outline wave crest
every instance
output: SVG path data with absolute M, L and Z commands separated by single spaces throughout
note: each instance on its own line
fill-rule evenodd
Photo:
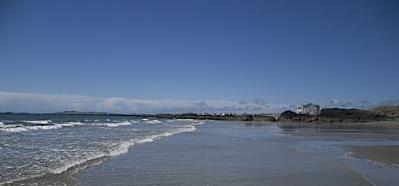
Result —
M 22 120 L 24 121 L 20 121 L 24 123 L 37 124 L 42 124 L 43 125 L 52 123 L 52 121 L 50 120 Z
M 105 146 L 105 150 L 91 156 L 79 160 L 67 162 L 63 166 L 56 169 L 52 169 L 48 171 L 53 174 L 58 174 L 64 172 L 73 167 L 75 167 L 83 164 L 89 161 L 96 159 L 107 157 L 117 156 L 123 154 L 127 153 L 131 147 L 137 144 L 149 143 L 162 138 L 163 137 L 171 136 L 180 133 L 196 131 L 196 127 L 194 126 L 187 126 L 168 132 L 164 132 L 164 133 L 147 136 L 143 138 L 138 138 L 127 141 L 119 142 L 115 142 L 108 144 L 104 144 Z

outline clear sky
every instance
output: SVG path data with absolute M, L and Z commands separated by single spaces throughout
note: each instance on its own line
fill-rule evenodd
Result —
M 252 1 L 246 0 L 190 0 L 94 1 L 62 1 L 58 0 L 24 1 L 1 0 L 0 8 L 0 111 L 47 111 L 67 109 L 98 110 L 109 111 L 108 107 L 93 107 L 109 100 L 117 101 L 119 106 L 110 111 L 128 112 L 175 111 L 200 111 L 204 107 L 211 111 L 228 110 L 273 112 L 276 108 L 309 102 L 339 106 L 358 106 L 360 102 L 376 104 L 388 100 L 398 100 L 399 93 L 399 2 L 394 0 L 271 0 Z M 82 106 L 82 97 L 90 99 L 91 105 Z M 137 102 L 147 102 L 147 107 L 143 111 Z M 48 98 L 58 104 L 47 103 Z M 214 110 L 211 104 L 220 108 Z

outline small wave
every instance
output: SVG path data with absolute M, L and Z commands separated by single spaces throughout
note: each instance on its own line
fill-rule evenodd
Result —
M 0 126 L 0 131 L 9 132 L 24 132 L 34 130 L 48 130 L 62 128 L 62 126 L 58 125 L 47 125 L 29 126 L 25 126 L 19 125 L 21 126 L 13 125 L 4 125 L 7 127 L 2 126 L 1 128 Z
M 48 169 L 48 172 L 52 174 L 59 174 L 64 172 L 73 167 L 75 167 L 79 165 L 81 165 L 91 160 L 99 159 L 100 158 L 105 157 L 105 154 L 99 153 L 100 154 L 93 155 L 89 157 L 78 160 L 66 162 L 63 163 L 65 163 L 64 166 L 54 169 Z
M 70 127 L 77 126 L 81 126 L 85 125 L 81 122 L 68 122 L 64 123 L 60 123 L 57 125 L 60 125 L 64 127 Z
M 147 136 L 143 138 L 139 139 L 134 139 L 127 141 L 121 142 L 117 142 L 106 145 L 106 150 L 85 158 L 75 161 L 66 162 L 65 165 L 59 168 L 55 169 L 49 170 L 50 173 L 55 174 L 59 174 L 68 170 L 73 167 L 75 167 L 83 164 L 89 161 L 105 157 L 109 157 L 116 156 L 127 153 L 132 146 L 137 144 L 141 144 L 155 141 L 163 137 L 171 136 L 179 133 L 190 132 L 195 131 L 196 130 L 195 126 L 190 126 L 186 127 L 180 128 L 170 132 L 166 132 L 159 134 Z
M 166 137 L 174 135 L 179 133 L 190 132 L 195 131 L 197 129 L 193 126 L 191 126 L 187 127 L 181 128 L 171 132 L 167 132 L 160 134 L 156 135 L 152 135 L 147 137 L 146 138 L 135 141 L 138 144 L 146 143 L 148 142 L 152 142 L 163 137 Z
M 171 136 L 175 134 L 194 131 L 196 130 L 195 126 L 191 125 L 181 126 L 178 128 L 173 128 L 167 131 L 157 134 L 148 135 L 143 137 L 136 137 L 130 140 L 110 143 L 111 142 L 104 143 L 99 146 L 101 148 L 94 151 L 90 151 L 86 153 L 80 154 L 77 156 L 62 160 L 58 166 L 54 167 L 48 167 L 42 174 L 38 175 L 33 175 L 33 177 L 25 177 L 20 180 L 35 178 L 44 174 L 59 174 L 70 170 L 74 170 L 73 168 L 81 166 L 87 164 L 87 162 L 98 159 L 120 155 L 128 152 L 131 147 L 137 144 L 141 144 L 155 141 L 164 137 Z M 78 122 L 67 122 L 65 123 L 57 123 L 53 125 L 24 126 L 22 125 L 0 124 L 0 130 L 25 131 L 33 130 L 34 126 L 36 130 L 49 129 L 54 126 L 59 127 L 70 127 L 83 125 L 87 125 L 89 124 Z M 109 125 L 112 127 L 124 125 L 129 125 L 133 123 L 132 121 L 125 121 L 118 123 L 106 123 L 107 127 Z M 5 183 L 11 183 L 19 180 L 12 180 Z M 88 125 L 92 126 L 96 124 L 93 123 Z M 0 182 L 0 186 L 4 182 Z
M 148 121 L 150 119 L 144 118 L 143 117 L 142 121 Z
M 115 127 L 124 126 L 131 125 L 132 123 L 128 121 L 123 121 L 125 122 L 113 123 L 97 123 L 93 125 L 108 127 L 112 128 Z
M 60 125 L 46 125 L 42 126 L 41 125 L 37 126 L 29 126 L 23 127 L 28 129 L 31 130 L 49 130 L 62 128 L 62 126 Z
M 110 156 L 115 156 L 123 154 L 128 152 L 130 147 L 137 144 L 140 144 L 152 142 L 161 138 L 171 136 L 179 133 L 190 132 L 195 131 L 196 130 L 195 126 L 187 126 L 189 127 L 185 127 L 169 132 L 164 132 L 164 133 L 147 136 L 144 138 L 138 139 L 134 139 L 129 141 L 118 143 L 116 146 L 115 144 L 110 147 L 107 147 L 109 157 Z
M 45 130 L 58 129 L 66 127 L 70 127 L 79 126 L 85 125 L 83 123 L 79 122 L 65 122 L 67 123 L 62 123 L 51 125 L 28 126 L 26 128 L 33 130 Z
M 190 124 L 200 125 L 205 124 L 205 121 L 201 120 L 194 120 L 190 121 L 192 123 Z
M 145 123 L 148 124 L 158 124 L 163 123 L 161 121 L 157 120 L 146 120 Z
M 0 131 L 7 132 L 22 132 L 29 131 L 29 129 L 22 127 L 15 126 L 5 127 L 1 126 L 3 127 L 0 127 Z
M 49 124 L 53 121 L 49 120 L 25 120 L 21 121 L 21 122 L 33 124 L 41 124 L 46 125 L 44 124 Z
M 83 123 L 79 122 L 65 122 L 67 123 L 51 124 L 47 124 L 43 125 L 41 122 L 41 125 L 26 126 L 22 125 L 3 125 L 5 124 L 0 125 L 0 131 L 9 132 L 24 132 L 34 130 L 46 130 L 59 129 L 65 127 L 81 126 L 84 125 Z
M 180 122 L 184 122 L 193 124 L 200 125 L 206 123 L 202 120 L 190 119 L 169 119 L 171 120 L 167 120 L 167 122 L 176 122 L 176 121 Z
M 196 121 L 193 119 L 175 119 L 178 121 L 187 121 L 191 122 L 192 121 Z

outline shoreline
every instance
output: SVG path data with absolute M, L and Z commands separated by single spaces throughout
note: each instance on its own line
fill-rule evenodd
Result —
M 127 185 L 219 185 L 292 185 L 296 184 L 303 185 L 336 185 L 343 182 L 349 185 L 372 185 L 369 175 L 365 174 L 361 171 L 337 162 L 332 157 L 323 155 L 320 151 L 316 154 L 292 149 L 292 142 L 283 136 L 274 136 L 284 131 L 274 122 L 246 122 L 214 121 L 208 120 L 205 125 L 199 125 L 197 130 L 166 137 L 153 142 L 135 145 L 126 153 L 117 156 L 95 159 L 73 167 L 59 174 L 52 174 L 4 185 L 13 185 L 35 183 L 54 185 L 65 183 L 69 185 L 106 185 L 110 184 Z M 348 158 L 353 158 L 378 162 L 382 159 L 389 161 L 381 164 L 385 165 L 391 161 L 399 161 L 394 155 L 399 152 L 399 146 L 373 146 L 343 145 L 348 153 Z
M 323 129 L 332 129 L 336 130 L 340 129 L 345 130 L 399 130 L 399 121 L 397 120 L 392 120 L 388 121 L 383 121 L 361 122 L 347 122 L 325 123 L 319 122 L 309 123 L 305 123 L 283 122 L 278 122 L 279 127 L 283 129 L 300 129 L 304 128 Z
M 376 145 L 372 146 L 348 146 L 344 147 L 348 150 L 348 152 L 347 156 L 350 158 L 360 159 L 370 161 L 374 163 L 392 167 L 399 167 L 399 145 L 382 145 L 374 146 Z
M 207 124 L 201 125 L 196 131 L 172 136 L 155 142 L 139 145 L 132 149 L 126 154 L 116 157 L 97 166 L 91 166 L 76 175 L 77 183 L 84 185 L 107 185 L 111 184 L 124 185 L 321 185 L 336 185 L 344 182 L 350 185 L 370 185 L 368 181 L 363 178 L 361 174 L 327 156 L 316 156 L 306 153 L 294 151 L 285 140 L 276 140 L 282 136 L 275 136 L 278 132 L 278 127 L 274 125 L 262 125 L 265 127 L 258 127 L 253 125 L 247 126 L 237 122 L 211 121 Z
M 90 167 L 101 164 L 112 158 L 117 157 L 130 152 L 135 146 L 142 145 L 148 143 L 152 143 L 159 140 L 172 136 L 183 133 L 192 132 L 196 130 L 196 126 L 191 126 L 182 128 L 176 131 L 170 131 L 152 135 L 147 136 L 142 139 L 136 140 L 130 140 L 126 141 L 115 151 L 109 151 L 107 148 L 107 152 L 99 156 L 89 157 L 86 159 L 72 161 L 68 164 L 58 170 L 50 169 L 45 174 L 35 175 L 18 179 L 3 181 L 5 182 L 0 182 L 0 185 L 34 185 L 37 183 L 49 185 L 62 185 L 65 183 L 68 185 L 76 185 L 74 175 L 87 168 Z

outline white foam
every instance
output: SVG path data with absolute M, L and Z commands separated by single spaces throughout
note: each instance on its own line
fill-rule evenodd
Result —
M 53 121 L 49 120 L 25 120 L 21 122 L 27 123 L 36 124 L 49 124 Z
M 176 128 L 171 131 L 163 132 L 163 133 L 146 136 L 140 138 L 140 137 L 126 141 L 120 142 L 116 142 L 109 144 L 104 143 L 106 150 L 101 150 L 82 154 L 82 156 L 78 157 L 62 162 L 62 166 L 55 168 L 48 168 L 47 172 L 51 174 L 59 174 L 64 172 L 74 167 L 81 166 L 85 166 L 87 162 L 92 160 L 99 159 L 105 157 L 115 156 L 123 154 L 128 152 L 130 148 L 136 144 L 140 144 L 154 141 L 163 138 L 161 137 L 171 136 L 175 134 L 194 131 L 196 130 L 195 126 L 190 125 L 188 126 L 183 126 L 180 128 Z M 27 126 L 13 125 L 0 125 L 0 129 L 21 130 L 29 130 Z M 69 122 L 57 125 L 64 126 L 74 126 L 85 125 L 80 122 Z M 13 180 L 6 183 L 11 183 L 18 180 Z M 36 175 L 34 177 L 43 175 L 42 174 Z M 132 122 L 124 122 L 124 124 L 130 123 Z M 21 179 L 27 179 L 30 177 L 26 177 Z M 36 126 L 29 126 L 30 127 L 38 127 Z M 0 186 L 2 183 L 0 181 Z
M 182 122 L 188 122 L 192 124 L 200 125 L 206 123 L 202 120 L 190 119 L 171 119 L 173 120 L 168 120 L 168 122 L 173 122 L 177 121 Z
M 0 124 L 0 128 L 9 128 L 20 127 L 17 125 L 10 125 Z
M 83 123 L 79 122 L 66 122 L 68 123 L 63 123 L 51 125 L 42 125 L 32 126 L 14 125 L 3 125 L 5 124 L 0 125 L 0 131 L 9 132 L 24 132 L 34 130 L 46 130 L 59 129 L 65 127 L 69 127 L 85 125 Z
M 134 145 L 136 144 L 140 144 L 152 142 L 159 139 L 163 137 L 171 136 L 179 133 L 190 132 L 194 131 L 197 129 L 193 126 L 187 126 L 189 127 L 180 128 L 174 131 L 166 132 L 159 134 L 152 135 L 139 139 L 135 139 L 128 141 L 117 144 L 119 145 L 114 146 L 111 148 L 107 148 L 109 151 L 109 156 L 114 156 L 123 154 L 128 152 L 129 148 Z
M 58 168 L 54 169 L 48 169 L 48 173 L 49 172 L 53 174 L 59 174 L 66 171 L 71 168 L 82 164 L 88 161 L 96 159 L 103 157 L 104 157 L 104 154 L 102 153 L 98 153 L 98 154 L 85 158 L 77 160 L 72 161 L 64 162 L 64 165 Z
M 148 121 L 150 119 L 144 118 L 143 117 L 142 121 Z
M 101 158 L 104 157 L 115 156 L 127 153 L 132 146 L 136 144 L 141 144 L 145 143 L 152 142 L 163 137 L 171 136 L 175 134 L 194 131 L 196 130 L 195 126 L 189 126 L 181 128 L 180 128 L 174 131 L 166 132 L 159 134 L 147 136 L 143 138 L 128 140 L 130 141 L 112 143 L 107 145 L 106 150 L 107 151 L 102 151 L 89 157 L 74 161 L 66 162 L 62 167 L 55 169 L 53 169 L 49 170 L 50 173 L 57 174 L 64 172 L 73 167 L 84 164 L 88 161 Z
M 190 121 L 188 122 L 192 121 L 196 121 L 193 119 L 175 119 L 178 121 Z
M 115 156 L 127 153 L 130 147 L 134 145 L 135 143 L 132 141 L 126 141 L 128 142 L 124 142 L 114 145 L 116 146 L 111 147 L 107 147 L 107 155 L 110 156 Z
M 9 132 L 20 132 L 29 131 L 29 129 L 22 127 L 15 127 L 11 128 L 10 126 L 10 128 L 6 127 L 8 128 L 4 127 L 5 128 L 1 127 L 0 130 L 0 131 Z
M 161 121 L 157 120 L 146 120 L 145 123 L 148 124 L 158 124 L 163 123 Z
M 26 128 L 30 130 L 45 130 L 58 129 L 63 127 L 60 125 L 45 125 L 43 126 L 24 126 L 24 128 Z
M 81 126 L 85 125 L 81 122 L 66 122 L 68 123 L 63 123 L 57 124 L 62 126 L 65 127 L 70 127 L 77 126 Z
M 32 130 L 45 130 L 58 129 L 66 127 L 80 126 L 84 125 L 83 123 L 79 122 L 67 122 L 65 123 L 61 123 L 52 125 L 32 126 L 26 126 L 24 127 Z
M 95 125 L 107 127 L 111 127 L 110 128 L 122 126 L 131 125 L 132 123 L 128 121 L 123 121 L 125 122 L 113 123 L 96 123 Z

